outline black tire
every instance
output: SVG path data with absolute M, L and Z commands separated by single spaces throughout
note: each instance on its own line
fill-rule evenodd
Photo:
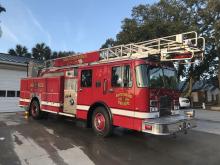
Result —
M 38 101 L 37 100 L 33 100 L 31 103 L 30 108 L 30 112 L 31 116 L 35 119 L 41 119 L 43 114 L 42 113 L 40 110 L 40 106 Z
M 92 127 L 94 131 L 98 136 L 107 137 L 111 135 L 112 131 L 112 123 L 110 119 L 110 117 L 107 111 L 104 107 L 97 107 L 94 111 L 92 115 Z M 100 119 L 102 119 L 101 124 L 97 121 Z M 104 127 L 103 125 L 104 123 Z

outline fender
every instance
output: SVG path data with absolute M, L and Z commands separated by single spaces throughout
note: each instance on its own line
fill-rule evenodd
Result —
M 87 117 L 87 124 L 90 128 L 91 125 L 91 122 L 92 114 L 96 107 L 101 106 L 105 107 L 105 108 L 107 111 L 109 115 L 111 123 L 113 123 L 113 119 L 112 114 L 110 109 L 106 103 L 102 101 L 97 101 L 91 105 L 88 112 Z

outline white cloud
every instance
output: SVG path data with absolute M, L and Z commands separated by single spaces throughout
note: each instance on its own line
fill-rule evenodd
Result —
M 0 39 L 0 52 L 7 52 L 9 48 L 14 48 L 16 44 L 21 44 L 26 46 L 30 49 L 31 48 L 38 42 L 44 42 L 51 47 L 52 43 L 52 38 L 50 34 L 36 17 L 31 9 L 27 5 L 22 2 L 22 0 L 17 0 L 15 1 L 8 1 L 4 2 L 4 6 L 7 10 L 7 12 L 1 15 L 1 23 L 0 25 L 2 28 L 3 33 L 1 38 Z
M 51 46 L 52 42 L 51 36 L 48 31 L 45 30 L 39 21 L 38 21 L 29 8 L 25 7 L 26 10 L 30 18 L 33 23 L 42 33 L 46 35 L 48 41 L 48 45 Z
M 8 41 L 12 42 L 16 44 L 19 43 L 19 39 L 17 37 L 10 29 L 10 28 L 3 24 L 0 26 L 2 26 L 3 36 L 2 34 L 2 39 L 4 39 Z

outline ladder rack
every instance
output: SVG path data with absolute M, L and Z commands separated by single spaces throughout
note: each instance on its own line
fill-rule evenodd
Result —
M 101 59 L 104 60 L 110 60 L 123 58 L 127 57 L 132 58 L 147 58 L 153 56 L 160 57 L 158 58 L 162 61 L 174 61 L 185 60 L 194 59 L 192 58 L 203 60 L 203 55 L 205 48 L 205 39 L 202 37 L 198 37 L 197 33 L 194 31 L 190 31 L 192 32 L 188 32 L 170 36 L 155 39 L 142 42 L 134 43 L 123 45 L 116 46 L 99 50 Z
M 44 69 L 61 68 L 75 65 L 76 66 L 92 63 L 105 63 L 129 59 L 138 59 L 143 58 L 160 59 L 160 61 L 180 61 L 194 59 L 190 61 L 193 63 L 195 59 L 203 60 L 203 55 L 205 48 L 205 40 L 203 37 L 199 37 L 195 31 L 191 31 L 193 32 L 188 32 L 170 36 L 155 39 L 141 42 L 122 45 L 112 47 L 98 50 L 98 51 L 89 52 L 80 54 L 63 57 L 49 60 L 45 62 Z

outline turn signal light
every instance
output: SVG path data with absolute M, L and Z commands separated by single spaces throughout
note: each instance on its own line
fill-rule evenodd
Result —
M 145 130 L 152 130 L 152 125 L 145 125 Z

